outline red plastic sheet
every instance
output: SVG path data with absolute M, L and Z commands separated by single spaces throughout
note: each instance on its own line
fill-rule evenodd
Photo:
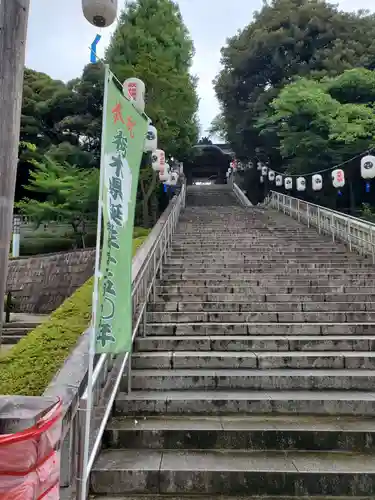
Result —
M 59 448 L 62 423 L 61 402 L 59 402 L 38 421 L 36 425 L 21 432 L 12 434 L 0 435 L 0 500 L 59 500 L 60 454 Z

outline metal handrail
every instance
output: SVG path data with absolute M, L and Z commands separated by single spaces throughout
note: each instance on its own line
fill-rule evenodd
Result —
M 76 485 L 77 499 L 86 500 L 80 496 L 81 482 L 87 481 L 101 444 L 103 434 L 112 410 L 113 404 L 126 368 L 128 368 L 128 391 L 132 390 L 130 383 L 131 375 L 131 356 L 127 353 L 121 355 L 101 354 L 94 368 L 93 377 L 93 404 L 100 405 L 101 395 L 106 392 L 106 388 L 110 382 L 110 389 L 103 412 L 96 424 L 98 428 L 94 439 L 90 447 L 87 469 L 83 471 L 83 452 L 86 420 L 85 415 L 87 408 L 87 386 L 80 400 L 77 434 L 77 460 Z M 147 315 L 147 306 L 151 293 L 155 296 L 155 289 L 157 277 L 162 278 L 163 267 L 171 247 L 172 237 L 177 225 L 181 211 L 185 206 L 186 186 L 184 183 L 175 204 L 148 255 L 137 278 L 133 284 L 132 293 L 133 322 L 132 339 L 132 344 L 140 329 L 145 335 Z
M 374 226 L 375 229 L 375 223 L 371 222 L 372 221 L 367 221 L 361 218 L 355 217 L 349 214 L 344 214 L 342 213 L 326 207 L 302 200 L 301 199 L 280 193 L 271 190 L 270 193 L 270 201 L 276 195 L 282 196 L 286 196 L 286 197 L 296 201 L 296 202 L 299 201 L 301 203 L 308 204 L 312 207 L 321 208 L 319 209 L 324 209 L 325 211 L 333 213 L 339 217 L 346 219 L 350 218 L 351 219 L 358 222 L 358 223 L 373 226 Z
M 270 191 L 269 203 L 271 207 L 290 216 L 307 225 L 308 227 L 312 226 L 317 228 L 319 233 L 330 234 L 333 241 L 338 240 L 347 244 L 350 251 L 357 251 L 359 254 L 372 256 L 373 263 L 375 263 L 375 224 L 330 209 L 283 194 L 272 191 Z

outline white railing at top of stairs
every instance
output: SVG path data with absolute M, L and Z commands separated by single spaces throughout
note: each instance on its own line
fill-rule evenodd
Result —
M 269 206 L 292 217 L 308 226 L 316 227 L 318 232 L 331 235 L 333 241 L 338 240 L 348 244 L 350 251 L 356 251 L 363 255 L 372 255 L 372 259 L 375 264 L 375 224 L 311 203 L 283 194 L 271 191 L 269 198 Z

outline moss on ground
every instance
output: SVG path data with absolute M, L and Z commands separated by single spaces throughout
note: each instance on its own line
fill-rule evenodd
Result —
M 30 396 L 36 396 L 41 395 L 76 344 L 80 336 L 86 329 L 90 321 L 91 313 L 93 279 L 90 279 L 69 298 L 51 315 L 49 319 L 37 327 L 10 350 L 0 355 L 0 394 L 14 394 Z M 147 236 L 144 235 L 133 240 L 133 254 L 138 248 L 143 243 Z

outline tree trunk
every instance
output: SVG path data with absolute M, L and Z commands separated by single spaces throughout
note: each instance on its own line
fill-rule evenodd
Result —
M 158 199 L 156 195 L 155 191 L 154 191 L 151 197 L 150 203 L 151 215 L 152 224 L 155 225 L 158 219 L 159 212 L 158 203 Z
M 142 201 L 142 226 L 146 228 L 150 227 L 150 219 L 148 199 L 146 198 L 145 197 Z
M 140 181 L 140 183 L 142 194 L 142 211 L 143 227 L 149 228 L 151 224 L 150 223 L 149 200 L 154 191 L 156 184 L 157 174 L 154 170 L 151 182 L 147 190 L 147 192 L 143 180 Z
M 0 108 L 1 112 L 0 119 L 0 297 L 4 297 L 5 293 L 8 267 L 8 260 L 12 230 L 13 207 L 15 188 L 20 130 L 20 119 L 21 113 L 26 37 L 29 6 L 29 0 L 0 0 Z M 2 298 L 0 310 L 0 345 L 1 341 L 4 310 Z

